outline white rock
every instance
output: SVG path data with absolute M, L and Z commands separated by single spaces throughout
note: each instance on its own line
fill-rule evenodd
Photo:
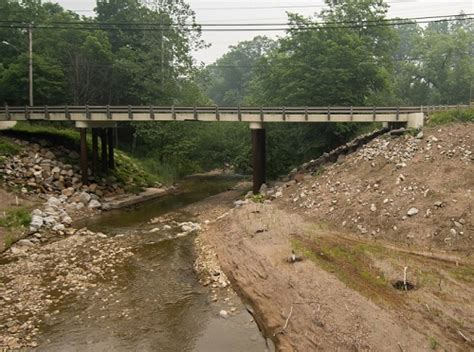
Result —
M 20 246 L 29 247 L 33 247 L 34 245 L 34 243 L 27 239 L 22 239 L 17 242 L 17 244 Z
M 52 230 L 57 232 L 60 231 L 64 231 L 65 229 L 65 225 L 63 224 L 55 224 L 57 225 L 53 226 Z
M 375 205 L 376 204 L 371 204 L 370 209 L 372 212 L 375 212 L 377 209 Z
M 37 216 L 41 217 L 45 215 L 44 214 L 40 209 L 36 209 L 32 211 L 31 215 L 33 216 Z
M 62 222 L 65 224 L 70 225 L 72 222 L 72 218 L 68 216 L 64 216 L 62 219 Z
M 153 228 L 153 229 L 148 232 L 150 233 L 155 233 L 160 231 L 160 228 Z
M 89 204 L 88 207 L 92 209 L 96 209 L 101 208 L 102 205 L 101 204 L 98 200 L 92 199 Z
M 241 207 L 247 204 L 248 204 L 248 200 L 236 200 L 238 201 L 234 201 L 234 206 L 237 207 Z
M 44 222 L 42 217 L 38 215 L 33 215 L 32 218 L 30 225 L 30 230 L 34 232 L 35 232 L 43 226 Z
M 47 202 L 47 204 L 51 206 L 58 207 L 61 205 L 61 201 L 58 198 L 54 197 L 50 197 Z
M 86 205 L 90 202 L 91 198 L 91 195 L 86 192 L 82 192 L 79 197 L 79 201 L 83 204 Z
M 53 226 L 57 224 L 57 219 L 56 221 L 55 217 L 51 216 L 48 216 L 43 219 L 45 225 L 48 226 Z
M 407 215 L 410 216 L 410 217 L 415 215 L 419 213 L 419 210 L 417 208 L 413 207 L 411 208 L 407 211 Z
M 219 313 L 219 315 L 223 318 L 227 318 L 228 316 L 228 314 L 226 310 L 221 310 Z
M 169 225 L 164 225 L 163 228 L 163 230 L 170 230 L 172 227 Z

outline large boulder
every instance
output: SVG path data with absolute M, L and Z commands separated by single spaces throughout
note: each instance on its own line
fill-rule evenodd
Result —
M 89 203 L 91 199 L 91 195 L 86 192 L 82 192 L 79 197 L 79 202 L 80 202 L 85 205 L 89 204 Z
M 99 209 L 103 206 L 102 205 L 98 200 L 94 199 L 92 199 L 89 203 L 88 207 L 91 209 Z
M 32 218 L 30 225 L 30 230 L 31 230 L 35 232 L 41 228 L 43 226 L 44 222 L 43 217 L 39 215 L 33 215 Z

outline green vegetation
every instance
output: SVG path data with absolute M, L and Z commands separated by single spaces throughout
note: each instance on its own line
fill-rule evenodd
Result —
M 19 121 L 11 131 L 7 131 L 8 134 L 25 139 L 45 140 L 53 144 L 69 146 L 72 150 L 74 148 L 79 149 L 80 143 L 80 137 L 78 131 L 73 128 L 73 123 L 61 122 L 31 122 Z
M 257 194 L 253 194 L 250 199 L 251 199 L 252 202 L 257 203 L 263 203 L 265 199 L 265 195 L 264 197 L 263 195 L 259 193 Z
M 8 234 L 5 236 L 4 243 L 4 248 L 9 248 L 15 241 L 15 239 L 13 235 L 12 234 Z
M 137 193 L 144 187 L 152 187 L 158 182 L 165 182 L 168 180 L 163 180 L 160 175 L 148 171 L 146 167 L 142 162 L 131 157 L 124 153 L 116 150 L 115 155 L 116 168 L 112 172 L 115 177 L 121 182 L 126 185 L 125 189 L 130 192 Z
M 470 123 L 474 122 L 474 108 L 468 109 L 461 109 L 439 112 L 434 114 L 430 119 L 429 124 L 434 126 L 437 125 L 452 123 L 459 122 L 470 122 Z
M 394 294 L 389 282 L 385 278 L 383 273 L 375 268 L 368 254 L 375 248 L 368 248 L 371 250 L 366 252 L 367 247 L 356 245 L 352 246 L 341 242 L 337 242 L 321 237 L 311 237 L 296 235 L 291 245 L 295 251 L 314 262 L 324 270 L 334 274 L 344 283 L 376 302 L 389 304 L 398 302 L 400 298 Z
M 430 348 L 433 350 L 434 350 L 438 347 L 438 343 L 436 339 L 434 337 L 430 337 L 429 340 L 430 344 Z
M 461 266 L 455 268 L 450 271 L 451 276 L 458 280 L 464 281 L 465 282 L 474 283 L 474 268 L 465 266 Z
M 0 158 L 5 156 L 9 156 L 17 154 L 21 149 L 21 147 L 17 145 L 3 139 L 0 139 Z
M 0 216 L 0 226 L 8 228 L 17 228 L 26 227 L 30 225 L 31 219 L 30 211 L 25 208 L 14 208 L 6 211 L 3 216 Z

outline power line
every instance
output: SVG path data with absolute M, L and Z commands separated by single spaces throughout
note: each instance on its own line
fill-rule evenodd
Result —
M 283 5 L 261 6 L 242 6 L 220 7 L 196 7 L 191 9 L 195 11 L 215 11 L 238 10 L 256 10 L 279 9 L 293 9 L 316 8 L 322 8 L 328 6 L 325 4 L 309 4 L 307 5 Z M 392 1 L 385 1 L 386 4 L 403 4 L 409 2 L 401 0 L 399 1 L 394 0 Z M 92 9 L 72 9 L 68 11 L 79 12 L 96 12 Z
M 297 31 L 320 30 L 325 30 L 349 28 L 355 29 L 360 28 L 397 26 L 418 24 L 422 24 L 473 20 L 474 17 L 460 17 L 456 18 L 447 18 L 434 20 L 418 21 L 411 19 L 387 22 L 373 23 L 368 23 L 353 25 L 327 25 L 322 22 L 319 26 L 289 27 L 259 28 L 252 27 L 238 28 L 201 28 L 198 26 L 184 28 L 189 31 L 216 32 L 248 32 L 277 31 Z M 82 30 L 90 30 L 94 31 L 101 30 L 128 31 L 141 31 L 145 32 L 162 31 L 171 31 L 179 26 L 172 26 L 162 27 L 155 25 L 129 27 L 121 26 L 112 26 L 93 24 L 95 25 L 81 25 L 79 23 L 65 25 L 33 24 L 31 28 L 40 29 L 59 29 Z M 25 29 L 29 26 L 25 24 L 0 24 L 0 28 L 19 29 Z M 236 27 L 243 27 L 237 24 Z
M 192 27 L 200 26 L 201 27 L 250 27 L 283 26 L 288 26 L 293 24 L 288 22 L 282 23 L 230 23 L 211 23 L 201 24 L 197 23 L 193 24 L 179 24 L 170 23 L 166 24 L 158 22 L 108 22 L 86 21 L 49 21 L 46 25 L 68 25 L 81 26 L 85 25 L 102 26 L 118 26 L 151 26 L 160 28 L 165 27 L 179 26 Z M 401 18 L 397 17 L 393 18 L 383 18 L 375 20 L 355 21 L 338 21 L 316 22 L 311 22 L 312 25 L 333 25 L 354 24 L 361 25 L 369 23 L 377 23 L 375 24 L 397 21 L 415 21 L 433 19 L 442 19 L 461 18 L 474 15 L 474 13 L 468 13 L 466 14 L 444 15 L 431 16 L 411 17 Z M 25 21 L 13 20 L 0 20 L 0 23 L 10 23 L 15 24 L 22 23 L 26 23 Z

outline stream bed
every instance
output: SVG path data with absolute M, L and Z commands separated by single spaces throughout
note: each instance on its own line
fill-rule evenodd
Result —
M 134 254 L 125 265 L 114 267 L 118 280 L 113 284 L 106 281 L 97 282 L 95 291 L 86 297 L 78 297 L 62 303 L 53 319 L 46 319 L 41 327 L 39 351 L 218 351 L 266 351 L 266 344 L 251 316 L 231 289 L 219 289 L 217 302 L 212 300 L 210 288 L 201 286 L 193 269 L 195 257 L 193 236 L 171 239 L 165 239 L 161 233 L 150 233 L 149 219 L 172 212 L 177 213 L 180 221 L 186 219 L 188 214 L 178 211 L 185 206 L 231 188 L 240 180 L 234 177 L 214 176 L 197 176 L 182 180 L 179 194 L 166 196 L 130 209 L 109 212 L 102 215 L 79 222 L 76 227 L 86 226 L 93 231 L 99 231 L 109 234 L 121 234 L 121 238 L 132 250 Z M 225 318 L 220 316 L 221 309 L 231 313 Z

